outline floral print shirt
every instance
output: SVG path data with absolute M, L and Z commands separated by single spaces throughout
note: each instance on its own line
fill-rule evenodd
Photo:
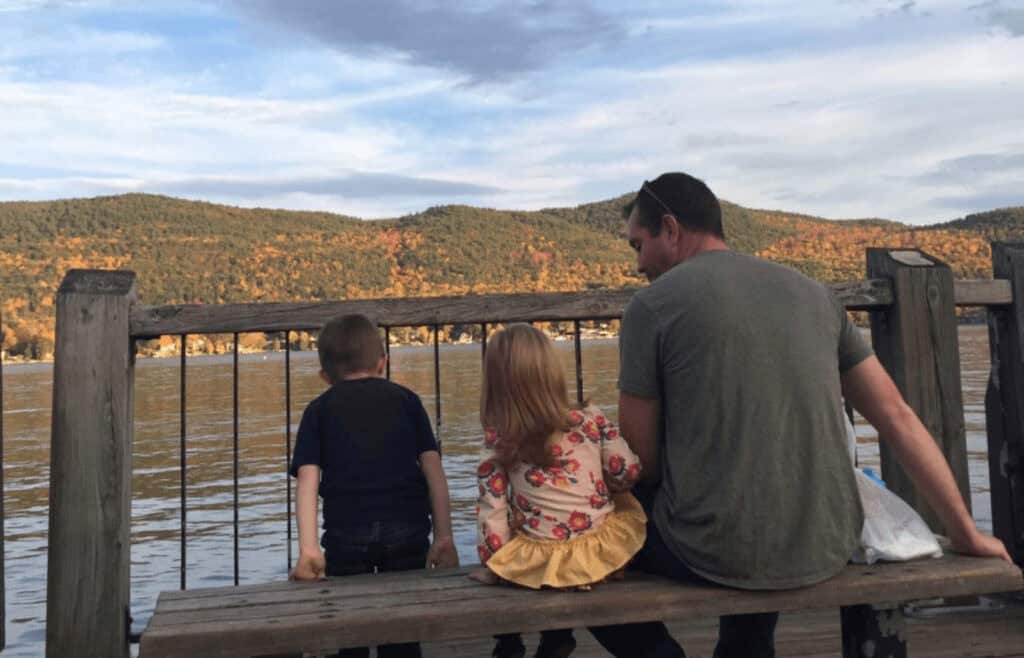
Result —
M 479 558 L 483 564 L 518 531 L 533 539 L 550 540 L 568 540 L 597 528 L 614 508 L 608 489 L 608 481 L 622 486 L 634 483 L 640 476 L 639 460 L 619 434 L 618 429 L 596 407 L 590 406 L 582 410 L 570 410 L 571 428 L 549 446 L 549 452 L 556 458 L 554 466 L 545 468 L 522 462 L 507 470 L 495 457 L 494 447 L 499 437 L 491 430 L 486 431 L 478 472 L 479 492 L 477 509 Z

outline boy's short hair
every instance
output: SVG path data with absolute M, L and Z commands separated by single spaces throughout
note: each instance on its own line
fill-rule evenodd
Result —
M 330 319 L 321 329 L 318 335 L 317 348 L 321 368 L 332 382 L 336 381 L 351 373 L 369 371 L 375 369 L 380 358 L 385 354 L 378 328 L 369 318 L 361 314 L 347 314 Z

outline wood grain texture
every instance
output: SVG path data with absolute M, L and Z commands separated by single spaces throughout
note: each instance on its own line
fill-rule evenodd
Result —
M 954 280 L 954 301 L 957 306 L 996 306 L 1012 304 L 1014 298 L 1010 280 L 997 275 L 993 280 Z
M 473 567 L 372 576 L 356 576 L 313 583 L 279 583 L 272 587 L 258 586 L 161 594 L 153 616 L 142 638 L 140 654 L 143 658 L 260 655 L 301 651 L 315 655 L 342 647 L 417 640 L 437 641 L 488 636 L 495 633 L 578 626 L 581 618 L 593 625 L 665 619 L 682 619 L 778 610 L 782 612 L 901 600 L 1024 589 L 1020 570 L 1002 561 L 950 555 L 939 560 L 867 566 L 852 565 L 835 578 L 808 588 L 777 592 L 751 592 L 706 585 L 687 585 L 639 574 L 583 592 L 534 591 L 509 587 L 487 587 L 469 580 L 466 575 Z
M 341 313 L 364 313 L 383 326 L 415 326 L 488 323 L 499 322 L 559 321 L 579 319 L 619 319 L 635 289 L 557 293 L 484 295 L 288 303 L 251 303 L 212 305 L 197 304 L 137 307 L 131 316 L 132 337 L 143 338 L 191 333 L 271 332 L 289 330 L 316 330 L 328 319 Z M 890 305 L 893 298 L 889 282 L 883 278 L 826 284 L 848 310 L 866 310 Z M 962 306 L 978 306 L 1011 303 L 1009 283 L 1005 281 L 963 280 L 955 283 L 955 304 Z
M 951 468 L 962 496 L 969 509 L 971 503 L 967 462 L 957 325 L 954 304 L 954 286 L 951 269 L 935 257 L 921 253 L 921 258 L 932 265 L 907 265 L 892 257 L 889 249 L 867 249 L 867 270 L 870 276 L 888 278 L 892 281 L 895 300 L 890 307 L 870 312 L 872 343 L 878 358 L 892 377 L 905 399 L 937 442 Z M 928 505 L 899 465 L 882 435 L 880 442 L 880 453 L 883 476 L 889 487 L 915 508 L 935 532 L 944 533 L 939 517 Z
M 996 607 L 985 612 L 941 616 L 934 618 L 916 618 L 910 615 L 906 620 L 909 655 L 921 658 L 1024 658 L 1024 603 L 1000 602 L 1005 608 Z M 820 610 L 800 613 L 784 614 L 780 617 L 776 634 L 777 656 L 789 658 L 838 658 L 841 654 L 840 615 L 834 610 Z M 688 658 L 711 658 L 718 634 L 718 620 L 714 617 L 668 622 L 668 630 L 684 648 Z M 490 655 L 494 642 L 489 636 L 475 639 L 430 642 L 423 644 L 423 658 L 477 658 Z M 571 658 L 608 658 L 609 654 L 583 629 L 578 629 L 575 635 L 578 645 Z M 529 656 L 540 640 L 536 634 L 525 634 L 524 639 Z
M 114 657 L 128 655 L 126 614 L 129 601 L 129 557 L 133 363 L 129 325 L 130 308 L 135 298 L 134 274 L 71 269 L 58 291 L 57 298 L 49 502 L 46 647 L 48 657 L 77 656 Z
M 994 534 L 1002 540 L 1017 564 L 1024 564 L 1024 303 L 1019 302 L 1011 306 L 990 309 L 988 315 L 990 353 L 992 366 L 985 401 L 988 442 L 989 474 Z M 1015 294 L 1024 296 L 1024 243 L 994 243 L 992 249 L 994 274 L 1008 280 Z
M 180 305 L 138 308 L 132 313 L 131 330 L 133 337 L 141 338 L 188 333 L 215 333 L 317 329 L 328 319 L 341 313 L 363 313 L 382 326 L 412 326 L 491 323 L 500 322 L 561 321 L 579 319 L 618 319 L 636 289 L 557 293 L 449 296 L 445 297 L 407 298 L 306 303 L 265 303 L 210 305 Z M 868 280 L 827 284 L 833 292 L 849 309 L 871 308 L 891 303 L 892 297 L 888 282 Z

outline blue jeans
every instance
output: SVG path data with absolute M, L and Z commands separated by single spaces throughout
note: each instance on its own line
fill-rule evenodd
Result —
M 327 576 L 342 576 L 390 571 L 399 571 L 425 568 L 431 527 L 428 518 L 421 521 L 378 521 L 367 524 L 327 529 L 322 536 L 321 543 L 325 550 Z M 377 646 L 378 658 L 422 658 L 419 643 L 403 643 Z M 369 658 L 369 647 L 340 650 L 336 658 Z
M 588 628 L 590 632 L 607 651 L 618 658 L 686 658 L 683 649 L 671 636 L 662 622 L 649 622 Z M 778 613 L 721 616 L 719 627 L 719 640 L 712 658 L 775 658 L 774 639 Z M 647 523 L 647 539 L 630 568 L 656 574 L 684 582 L 703 583 L 709 582 L 692 571 L 671 552 L 652 521 Z M 650 517 L 653 492 L 634 491 Z

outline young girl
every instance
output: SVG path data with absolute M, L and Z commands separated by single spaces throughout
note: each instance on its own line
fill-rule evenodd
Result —
M 571 409 L 567 396 L 565 375 L 549 338 L 528 324 L 514 324 L 495 334 L 487 344 L 480 411 L 485 437 L 478 474 L 478 554 L 487 570 L 473 576 L 487 583 L 501 579 L 530 588 L 586 588 L 623 568 L 644 543 L 646 517 L 635 497 L 626 492 L 640 476 L 639 460 L 604 415 L 596 408 Z M 544 632 L 535 657 L 568 656 L 576 646 L 571 629 Z M 518 634 L 499 636 L 493 657 L 524 657 L 525 650 Z

